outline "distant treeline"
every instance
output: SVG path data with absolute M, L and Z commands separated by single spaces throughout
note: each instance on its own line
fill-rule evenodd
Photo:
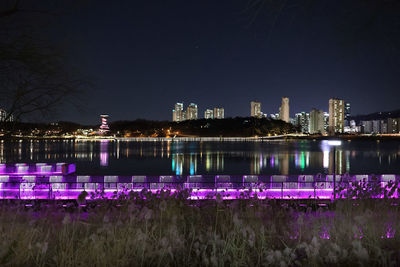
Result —
M 158 121 L 139 120 L 131 121 L 119 121 L 111 123 L 110 126 L 113 132 L 125 133 L 131 136 L 211 136 L 230 136 L 234 137 L 239 136 L 259 136 L 271 134 L 271 135 L 278 134 L 293 133 L 300 130 L 291 124 L 278 120 L 273 120 L 265 118 L 241 117 L 234 117 L 236 118 L 216 119 L 210 119 L 188 120 L 180 122 Z
M 400 116 L 400 109 L 398 110 L 396 110 L 384 112 L 377 112 L 365 115 L 360 115 L 352 116 L 351 115 L 350 120 L 355 120 L 358 124 L 360 121 L 379 120 L 385 120 L 389 118 L 399 118 Z
M 138 137 L 143 136 L 156 136 L 160 137 L 169 136 L 205 136 L 214 137 L 225 136 L 237 137 L 241 136 L 245 137 L 254 136 L 277 135 L 289 133 L 299 132 L 299 129 L 293 125 L 280 120 L 273 120 L 265 118 L 241 117 L 218 119 L 209 119 L 189 120 L 180 122 L 162 121 L 158 121 L 139 119 L 131 121 L 117 121 L 109 123 L 110 129 L 110 135 Z M 38 123 L 11 123 L 3 129 L 10 133 L 16 133 L 42 135 L 60 135 L 68 133 L 70 134 L 76 132 L 80 129 L 92 129 L 96 132 L 100 125 L 86 126 L 71 122 L 59 122 L 50 124 Z
M 84 126 L 78 123 L 63 121 L 55 123 L 41 123 L 19 122 L 3 122 L 0 124 L 0 128 L 3 132 L 7 132 L 18 133 L 18 132 L 25 133 L 31 132 L 36 130 L 41 131 L 60 131 L 60 133 L 70 133 L 78 129 L 87 128 L 92 128 L 97 126 Z

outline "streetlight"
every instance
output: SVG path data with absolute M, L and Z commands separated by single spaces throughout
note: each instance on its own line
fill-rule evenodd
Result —
M 328 139 L 327 144 L 329 147 L 333 147 L 333 200 L 337 199 L 336 198 L 336 147 L 341 145 L 343 143 L 339 140 L 329 140 Z

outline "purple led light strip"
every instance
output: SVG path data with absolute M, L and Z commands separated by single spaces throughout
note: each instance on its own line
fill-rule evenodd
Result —
M 330 199 L 332 195 L 333 190 L 329 189 L 324 189 L 316 191 L 312 190 L 267 190 L 259 191 L 255 190 L 251 191 L 242 189 L 242 190 L 219 189 L 215 190 L 211 189 L 197 189 L 190 192 L 189 199 L 215 199 L 219 195 L 221 199 L 229 200 L 230 199 L 248 198 L 269 199 Z M 65 200 L 72 199 L 77 199 L 80 193 L 84 190 L 72 189 L 66 189 L 54 191 L 49 189 L 50 190 L 20 189 L 2 189 L 0 191 L 0 199 L 61 199 Z M 114 198 L 117 194 L 115 192 L 121 193 L 121 191 L 113 190 L 105 190 L 102 197 L 110 199 Z M 89 193 L 88 199 L 92 193 L 96 194 L 96 190 L 85 190 L 85 191 Z M 154 194 L 161 192 L 159 190 L 152 189 L 148 190 Z M 135 192 L 140 192 L 144 189 L 133 189 L 126 192 L 132 191 Z M 178 191 L 177 189 L 169 189 L 170 193 L 172 194 Z M 95 198 L 101 198 L 100 196 Z

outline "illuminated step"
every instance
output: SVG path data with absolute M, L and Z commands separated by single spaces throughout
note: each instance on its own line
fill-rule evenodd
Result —
M 13 176 L 30 175 L 41 175 L 45 176 L 56 175 L 60 174 L 61 175 L 66 175 L 70 174 L 75 173 L 76 169 L 75 164 L 69 163 L 38 163 L 34 164 L 20 163 L 13 164 L 0 164 L 0 175 L 9 175 Z

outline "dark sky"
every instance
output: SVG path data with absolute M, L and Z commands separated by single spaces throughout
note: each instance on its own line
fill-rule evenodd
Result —
M 328 98 L 335 97 L 350 101 L 353 115 L 400 108 L 399 71 L 399 56 L 395 38 L 400 34 L 394 28 L 398 15 L 389 8 L 378 9 L 365 3 L 374 1 L 319 1 L 306 7 L 302 0 L 290 1 L 283 7 L 270 6 L 266 0 L 264 5 L 246 9 L 251 0 L 204 0 L 132 1 L 89 1 L 79 6 L 72 12 L 60 15 L 54 26 L 53 38 L 67 48 L 68 59 L 74 65 L 96 85 L 85 98 L 85 112 L 67 111 L 59 118 L 84 123 L 99 123 L 99 114 L 110 114 L 110 120 L 132 120 L 138 118 L 162 120 L 172 120 L 171 110 L 176 102 L 184 102 L 185 106 L 192 102 L 197 103 L 199 108 L 199 116 L 203 117 L 204 109 L 219 106 L 225 107 L 225 116 L 248 116 L 250 112 L 250 100 L 259 100 L 262 104 L 262 112 L 277 113 L 282 96 L 290 97 L 290 113 L 309 111 L 314 107 L 328 111 Z

